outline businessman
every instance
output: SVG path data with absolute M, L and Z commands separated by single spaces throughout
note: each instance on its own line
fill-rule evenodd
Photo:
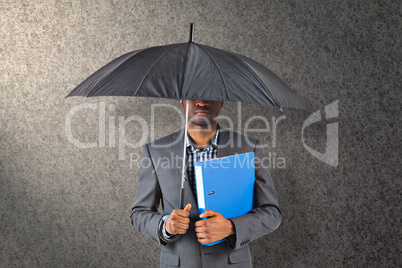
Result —
M 141 161 L 142 167 L 136 199 L 132 210 L 131 219 L 133 225 L 142 232 L 162 246 L 160 262 L 160 267 L 252 267 L 251 257 L 248 244 L 259 237 L 275 230 L 280 225 L 281 217 L 276 194 L 268 168 L 268 160 L 264 155 L 259 141 L 219 127 L 216 120 L 224 102 L 196 100 L 189 100 L 188 136 L 182 130 L 150 143 L 145 146 Z M 255 158 L 255 180 L 253 209 L 245 215 L 229 219 L 224 218 L 219 212 L 207 210 L 199 216 L 196 200 L 194 172 L 194 162 L 247 152 L 254 152 Z M 182 162 L 178 156 L 183 154 L 184 138 L 186 142 L 186 173 L 184 201 L 186 205 L 184 209 L 179 208 Z M 227 238 L 225 242 L 210 246 L 201 245 L 221 240 Z M 181 108 L 186 109 L 187 102 L 180 101 Z M 161 202 L 163 213 L 158 212 L 158 207 Z M 161 165 L 161 158 L 165 164 Z M 202 220 L 205 216 L 209 219 Z

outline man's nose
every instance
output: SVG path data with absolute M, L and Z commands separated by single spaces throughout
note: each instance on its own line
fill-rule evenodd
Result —
M 201 107 L 207 107 L 209 106 L 209 102 L 207 101 L 201 100 L 197 100 L 196 102 L 196 106 Z

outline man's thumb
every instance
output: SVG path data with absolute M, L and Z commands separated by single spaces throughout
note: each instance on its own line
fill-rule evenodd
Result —
M 216 211 L 206 210 L 205 212 L 198 216 L 201 218 L 212 217 L 217 216 L 217 212 Z
M 191 204 L 187 204 L 185 208 L 182 210 L 189 211 L 190 211 L 191 207 Z

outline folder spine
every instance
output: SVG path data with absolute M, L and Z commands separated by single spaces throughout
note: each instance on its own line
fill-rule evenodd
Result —
M 197 195 L 198 206 L 200 214 L 202 214 L 206 209 L 205 199 L 204 188 L 203 174 L 202 167 L 200 166 L 195 166 L 195 172 Z

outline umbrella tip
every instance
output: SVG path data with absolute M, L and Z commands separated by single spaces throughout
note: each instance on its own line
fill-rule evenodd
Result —
M 191 23 L 190 26 L 190 34 L 189 43 L 194 43 L 194 38 L 193 40 L 194 36 L 194 23 Z

